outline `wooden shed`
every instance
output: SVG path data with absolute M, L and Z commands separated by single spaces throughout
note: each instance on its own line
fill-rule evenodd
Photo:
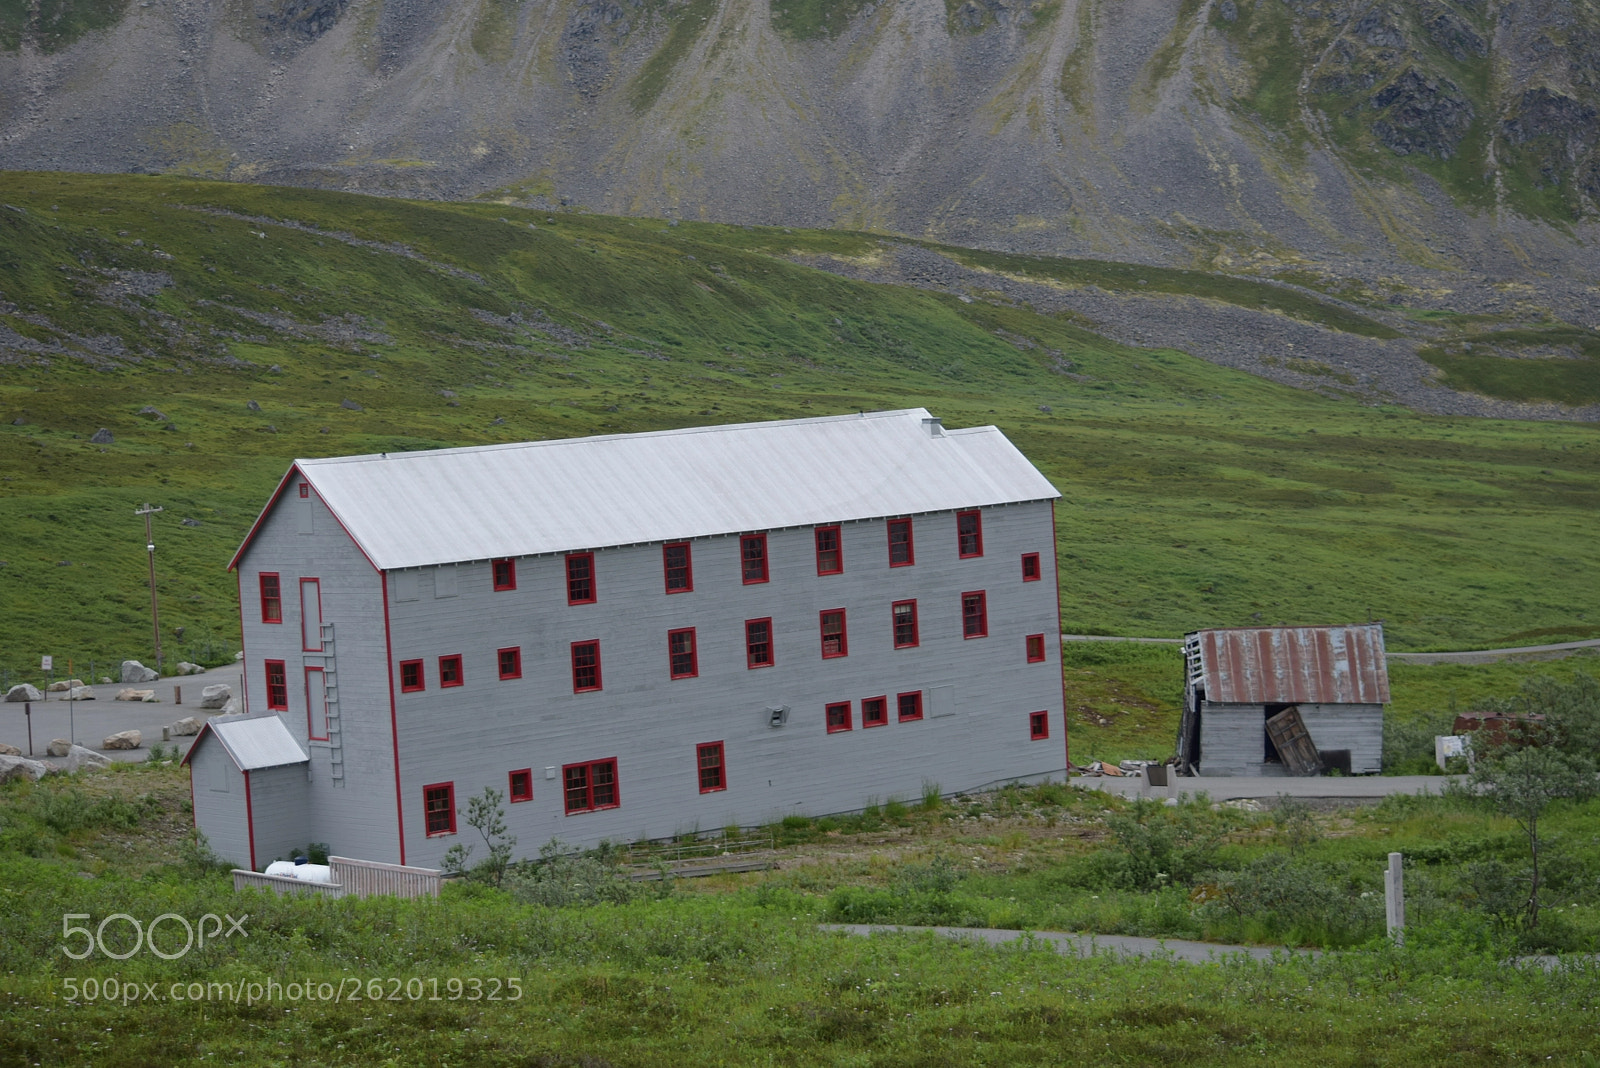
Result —
M 1390 701 L 1381 624 L 1338 626 L 1206 629 L 1188 634 L 1184 646 L 1186 673 L 1184 708 L 1178 739 L 1179 766 L 1186 774 L 1216 776 L 1306 775 L 1334 768 L 1351 773 L 1375 773 L 1381 770 L 1384 704 Z

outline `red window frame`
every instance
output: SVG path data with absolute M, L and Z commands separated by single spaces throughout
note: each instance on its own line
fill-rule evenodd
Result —
M 303 482 L 298 483 L 298 496 L 302 499 L 309 499 L 310 493 L 309 483 Z
M 669 653 L 669 674 L 672 679 L 694 678 L 698 676 L 697 643 L 694 627 L 668 631 Z
M 1026 553 L 1021 556 L 1022 579 L 1025 582 L 1040 581 L 1042 577 L 1039 553 Z
M 745 620 L 745 636 L 747 651 L 747 669 L 771 667 L 775 664 L 772 618 L 765 618 Z M 759 639 L 755 628 L 764 628 Z
M 916 721 L 924 719 L 923 696 L 921 691 L 897 693 L 897 717 L 900 722 Z
M 568 554 L 565 559 L 568 605 L 592 604 L 597 602 L 597 587 L 594 564 L 594 554 L 590 552 Z
M 1030 663 L 1042 662 L 1046 660 L 1046 647 L 1043 633 L 1025 636 L 1026 660 Z
M 329 736 L 328 728 L 326 679 L 323 667 L 305 667 L 304 672 L 308 728 L 308 740 L 328 741 Z M 313 698 L 312 675 L 321 676 L 320 688 L 322 693 L 322 718 L 321 733 L 318 733 L 316 725 L 316 708 Z
M 283 614 L 280 573 L 262 572 L 259 577 L 262 622 L 269 624 L 283 624 Z
M 571 643 L 571 653 L 574 693 L 600 691 L 602 687 L 600 644 L 598 639 Z
M 861 716 L 863 729 L 886 725 L 888 721 L 887 710 L 887 698 L 885 694 L 875 697 L 861 699 Z
M 519 679 L 522 675 L 520 647 L 508 647 L 497 650 L 497 663 L 499 678 L 503 680 Z
M 1038 711 L 1029 714 L 1029 722 L 1030 740 L 1043 740 L 1049 738 L 1049 715 L 1047 711 Z
M 913 566 L 915 562 L 912 519 L 908 518 L 888 520 L 887 527 L 889 567 Z M 903 533 L 903 537 L 897 539 L 897 535 Z
M 769 581 L 767 545 L 767 535 L 763 533 L 740 536 L 740 562 L 742 583 L 746 585 L 764 583 Z
M 822 610 L 819 614 L 819 628 L 821 643 L 821 654 L 824 659 L 844 657 L 848 655 L 847 622 L 845 608 Z M 830 619 L 837 615 L 837 635 L 830 634 Z M 832 651 L 829 650 L 832 641 Z
M 533 778 L 531 768 L 510 771 L 508 775 L 508 793 L 509 801 L 513 803 L 525 802 L 533 800 Z
M 982 518 L 979 510 L 957 512 L 958 554 L 961 559 L 974 558 L 983 556 L 982 528 Z
M 620 807 L 620 795 L 616 757 L 600 760 L 564 765 L 562 771 L 563 796 L 566 815 Z
M 842 545 L 842 534 L 839 524 L 815 527 L 814 534 L 816 553 L 817 573 L 819 575 L 843 574 Z
M 693 588 L 692 557 L 691 545 L 685 541 L 681 543 L 668 543 L 663 545 L 663 565 L 665 592 L 669 594 L 692 592 Z M 681 564 L 675 563 L 672 558 L 674 553 L 681 550 L 682 560 Z
M 286 662 L 282 660 L 265 660 L 265 674 L 267 705 L 269 709 L 285 711 L 288 709 L 288 698 Z
M 515 560 L 510 557 L 491 560 L 493 590 L 497 592 L 510 591 L 517 589 Z
M 966 591 L 961 594 L 963 638 L 968 639 L 988 636 L 987 625 L 986 591 Z
M 835 733 L 853 730 L 852 717 L 852 701 L 828 703 L 825 707 L 825 724 L 827 733 Z
M 696 756 L 699 790 L 701 794 L 726 790 L 727 786 L 724 747 L 723 741 L 699 744 L 696 748 Z
M 433 837 L 456 834 L 456 810 L 453 797 L 453 781 L 424 785 L 424 824 L 426 837 Z
M 916 599 L 893 602 L 891 607 L 893 643 L 896 649 L 918 647 L 920 640 Z M 902 609 L 908 610 L 905 614 L 907 618 L 902 618 Z
M 460 687 L 464 685 L 464 673 L 461 654 L 439 657 L 438 667 L 440 688 L 449 688 Z
M 425 690 L 425 675 L 422 659 L 415 659 L 399 662 L 399 669 L 401 688 L 401 692 L 419 692 Z M 408 679 L 408 674 L 415 676 Z

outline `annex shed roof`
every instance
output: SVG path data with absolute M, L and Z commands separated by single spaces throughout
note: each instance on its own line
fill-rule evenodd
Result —
M 532 555 L 1057 498 L 1060 492 L 993 426 L 944 431 L 923 408 L 887 412 L 439 450 L 296 461 L 283 484 L 300 472 L 377 568 L 387 570 L 456 562 Z M 236 565 L 251 541 L 248 536 L 232 563 Z
M 1339 626 L 1248 628 L 1203 630 L 1189 635 L 1191 648 L 1197 647 L 1206 701 L 1227 704 L 1312 703 L 1382 704 L 1390 700 L 1381 624 Z
M 278 716 L 270 715 L 257 718 L 220 717 L 208 720 L 185 755 L 183 763 L 187 763 L 207 735 L 214 735 L 240 770 L 247 771 L 308 762 L 310 757 L 302 749 Z

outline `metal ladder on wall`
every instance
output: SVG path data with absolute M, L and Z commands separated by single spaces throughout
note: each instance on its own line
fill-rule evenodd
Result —
M 324 623 L 319 627 L 324 663 L 323 668 L 331 778 L 336 786 L 344 786 L 344 764 L 343 760 L 335 635 L 334 623 Z

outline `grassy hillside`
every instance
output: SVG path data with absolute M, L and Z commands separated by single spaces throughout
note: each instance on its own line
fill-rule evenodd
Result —
M 0 668 L 16 673 L 46 652 L 84 662 L 148 655 L 150 642 L 140 502 L 154 502 L 166 653 L 193 659 L 225 656 L 237 641 L 235 585 L 223 566 L 290 459 L 926 405 L 955 426 L 997 423 L 1065 493 L 1057 514 L 1067 630 L 1165 635 L 1204 625 L 1383 620 L 1396 649 L 1514 643 L 1523 632 L 1600 633 L 1582 576 L 1600 565 L 1591 520 L 1600 499 L 1600 439 L 1594 426 L 1433 418 L 1308 395 L 1173 352 L 1130 349 L 1030 309 L 843 279 L 793 262 L 791 253 L 872 256 L 875 237 L 527 212 L 489 204 L 433 204 L 162 178 L 0 173 L 0 604 Z M 1182 292 L 1181 271 L 1161 283 Z M 103 426 L 114 442 L 89 441 Z

